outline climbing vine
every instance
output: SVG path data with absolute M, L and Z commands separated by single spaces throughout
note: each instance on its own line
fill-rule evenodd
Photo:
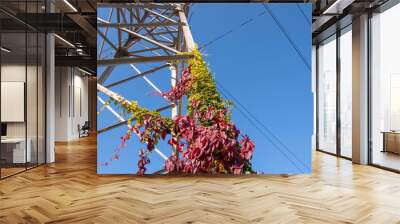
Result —
M 199 50 L 192 51 L 194 57 L 188 61 L 188 66 L 183 72 L 175 87 L 161 95 L 172 102 L 176 102 L 186 95 L 188 98 L 187 115 L 178 116 L 172 119 L 161 116 L 159 112 L 146 109 L 141 107 L 134 101 L 130 102 L 111 100 L 115 105 L 119 105 L 131 117 L 128 121 L 129 128 L 127 132 L 121 139 L 121 144 L 114 150 L 116 155 L 109 159 L 111 161 L 119 158 L 118 154 L 121 149 L 126 147 L 126 143 L 131 137 L 132 133 L 136 134 L 141 142 L 146 144 L 147 148 L 139 150 L 138 174 L 143 175 L 146 170 L 146 165 L 150 163 L 148 155 L 153 151 L 160 140 L 166 140 L 174 149 L 174 153 L 166 161 L 164 165 L 165 170 L 170 173 L 174 172 L 195 174 L 200 173 L 217 173 L 232 174 L 253 173 L 251 161 L 255 146 L 247 135 L 242 135 L 235 125 L 230 120 L 230 102 L 222 98 L 217 89 L 213 77 Z
M 193 59 L 189 60 L 189 66 L 192 80 L 187 92 L 188 98 L 188 113 L 193 114 L 193 102 L 198 103 L 198 110 L 202 112 L 206 110 L 210 107 L 216 110 L 225 110 L 229 109 L 229 101 L 227 101 L 222 98 L 217 90 L 216 85 L 206 63 L 202 58 L 202 54 L 197 50 L 193 52 Z M 229 115 L 225 118 L 229 119 Z

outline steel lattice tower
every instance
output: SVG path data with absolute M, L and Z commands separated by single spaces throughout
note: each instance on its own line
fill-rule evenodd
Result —
M 190 6 L 189 4 L 181 4 L 171 3 L 167 4 L 147 3 L 98 3 L 98 9 L 104 11 L 98 14 L 97 22 L 98 28 L 97 34 L 98 38 L 98 56 L 97 60 L 98 68 L 98 91 L 109 97 L 116 99 L 129 99 L 122 94 L 118 92 L 118 88 L 127 85 L 132 85 L 132 82 L 142 79 L 157 92 L 161 92 L 160 88 L 146 76 L 152 74 L 152 78 L 158 79 L 156 72 L 161 73 L 161 71 L 168 72 L 170 76 L 169 85 L 171 87 L 175 86 L 186 60 L 192 56 L 187 52 L 190 52 L 196 47 L 188 24 L 187 17 Z M 100 96 L 98 96 L 99 105 L 103 105 L 105 109 L 112 113 L 116 121 L 98 130 L 98 135 L 111 131 L 116 128 L 121 126 L 128 125 L 126 119 L 111 105 L 105 105 L 105 100 Z M 171 116 L 173 117 L 181 113 L 182 109 L 182 102 L 170 102 L 166 100 L 164 105 L 158 105 L 156 110 L 160 111 L 171 109 Z M 118 67 L 118 66 L 128 66 L 135 72 L 132 75 L 109 82 Z M 168 156 L 156 148 L 155 152 L 165 160 Z M 152 69 L 144 70 L 138 68 L 144 65 L 148 65 Z

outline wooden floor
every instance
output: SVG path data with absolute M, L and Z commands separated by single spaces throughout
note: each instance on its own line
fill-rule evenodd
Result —
M 57 163 L 40 167 L 4 180 L 0 181 L 0 223 L 160 223 L 332 223 L 400 223 L 400 175 L 372 167 L 353 165 L 347 160 L 340 159 L 321 153 L 314 153 L 313 175 L 303 175 L 283 176 L 277 175 L 220 177 L 138 177 L 130 175 L 106 176 L 96 175 L 96 145 L 95 138 L 87 138 L 83 141 L 57 145 Z
M 386 167 L 397 170 L 400 170 L 400 155 L 398 154 L 393 153 L 389 152 L 382 152 L 378 150 L 375 150 L 373 156 L 373 160 L 374 164 L 380 165 Z
M 10 176 L 17 173 L 22 172 L 26 170 L 25 166 L 24 168 L 0 168 L 1 170 L 1 174 L 2 176 L 1 175 L 2 178 Z

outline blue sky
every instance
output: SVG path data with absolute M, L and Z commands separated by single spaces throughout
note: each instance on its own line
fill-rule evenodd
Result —
M 190 20 L 191 30 L 196 43 L 200 46 L 214 39 L 227 31 L 234 29 L 231 33 L 203 49 L 204 58 L 207 62 L 217 81 L 235 97 L 264 127 L 258 126 L 259 130 L 234 107 L 233 112 L 233 122 L 238 126 L 242 133 L 248 134 L 256 143 L 255 153 L 253 157 L 253 168 L 260 173 L 299 173 L 310 172 L 311 162 L 311 139 L 313 123 L 313 106 L 311 88 L 311 72 L 300 57 L 262 5 L 258 3 L 248 4 L 203 4 L 199 3 L 192 6 Z M 309 65 L 311 64 L 311 4 L 268 4 Z M 144 80 L 140 79 L 113 90 L 138 101 L 141 105 L 150 108 L 167 104 L 163 99 L 152 95 L 154 91 Z M 98 166 L 98 173 L 135 173 L 137 169 L 138 150 L 142 146 L 136 140 L 132 140 L 121 154 L 121 159 L 106 167 Z M 117 145 L 126 128 L 122 127 L 110 132 L 98 136 L 98 162 L 106 160 L 112 153 L 113 148 Z M 168 79 L 169 73 L 167 69 L 162 72 L 149 76 L 163 91 L 169 90 Z M 108 81 L 116 80 L 134 73 L 132 69 L 127 66 L 123 66 L 114 72 L 113 77 Z M 104 110 L 99 117 L 99 128 L 104 127 L 116 121 L 110 113 Z M 152 155 L 149 172 L 159 170 L 162 166 L 162 159 L 157 155 Z M 159 149 L 168 154 L 169 147 L 165 144 L 160 144 Z M 242 27 L 238 26 L 251 18 L 255 18 Z M 273 136 L 265 131 L 265 126 L 272 132 Z M 168 116 L 171 112 L 167 111 L 163 113 Z M 106 13 L 99 10 L 100 15 Z M 100 75 L 103 68 L 99 68 Z M 268 140 L 273 138 L 273 143 Z

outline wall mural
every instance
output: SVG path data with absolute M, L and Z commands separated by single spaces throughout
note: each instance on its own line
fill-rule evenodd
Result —
M 193 30 L 188 19 L 192 4 L 172 4 L 141 3 L 123 4 L 124 7 L 109 3 L 98 3 L 98 174 L 178 174 L 244 174 L 267 173 L 301 173 L 310 172 L 310 148 L 300 147 L 294 151 L 266 126 L 263 121 L 249 112 L 250 107 L 246 107 L 224 88 L 218 81 L 205 60 L 205 48 L 234 31 L 234 29 L 204 44 L 196 44 L 192 35 Z M 265 4 L 230 4 L 234 10 L 241 6 L 251 6 L 250 10 L 261 10 L 252 20 L 261 20 L 275 8 Z M 254 126 L 245 126 L 236 115 L 247 111 L 255 121 L 247 120 Z M 288 169 L 281 169 L 279 160 L 287 160 Z M 295 5 L 285 4 L 277 8 L 297 9 Z M 265 146 L 266 138 L 272 146 Z M 268 149 L 273 147 L 277 148 L 275 152 Z M 199 4 L 198 8 L 202 7 L 209 4 Z M 312 138 L 309 127 L 309 137 L 307 141 Z M 235 125 L 237 119 L 241 126 Z M 258 147 L 259 138 L 262 148 Z M 244 26 L 241 22 L 238 29 Z M 304 10 L 310 10 L 307 5 Z M 309 88 L 307 94 L 312 94 Z M 260 131 L 255 135 L 254 130 Z

